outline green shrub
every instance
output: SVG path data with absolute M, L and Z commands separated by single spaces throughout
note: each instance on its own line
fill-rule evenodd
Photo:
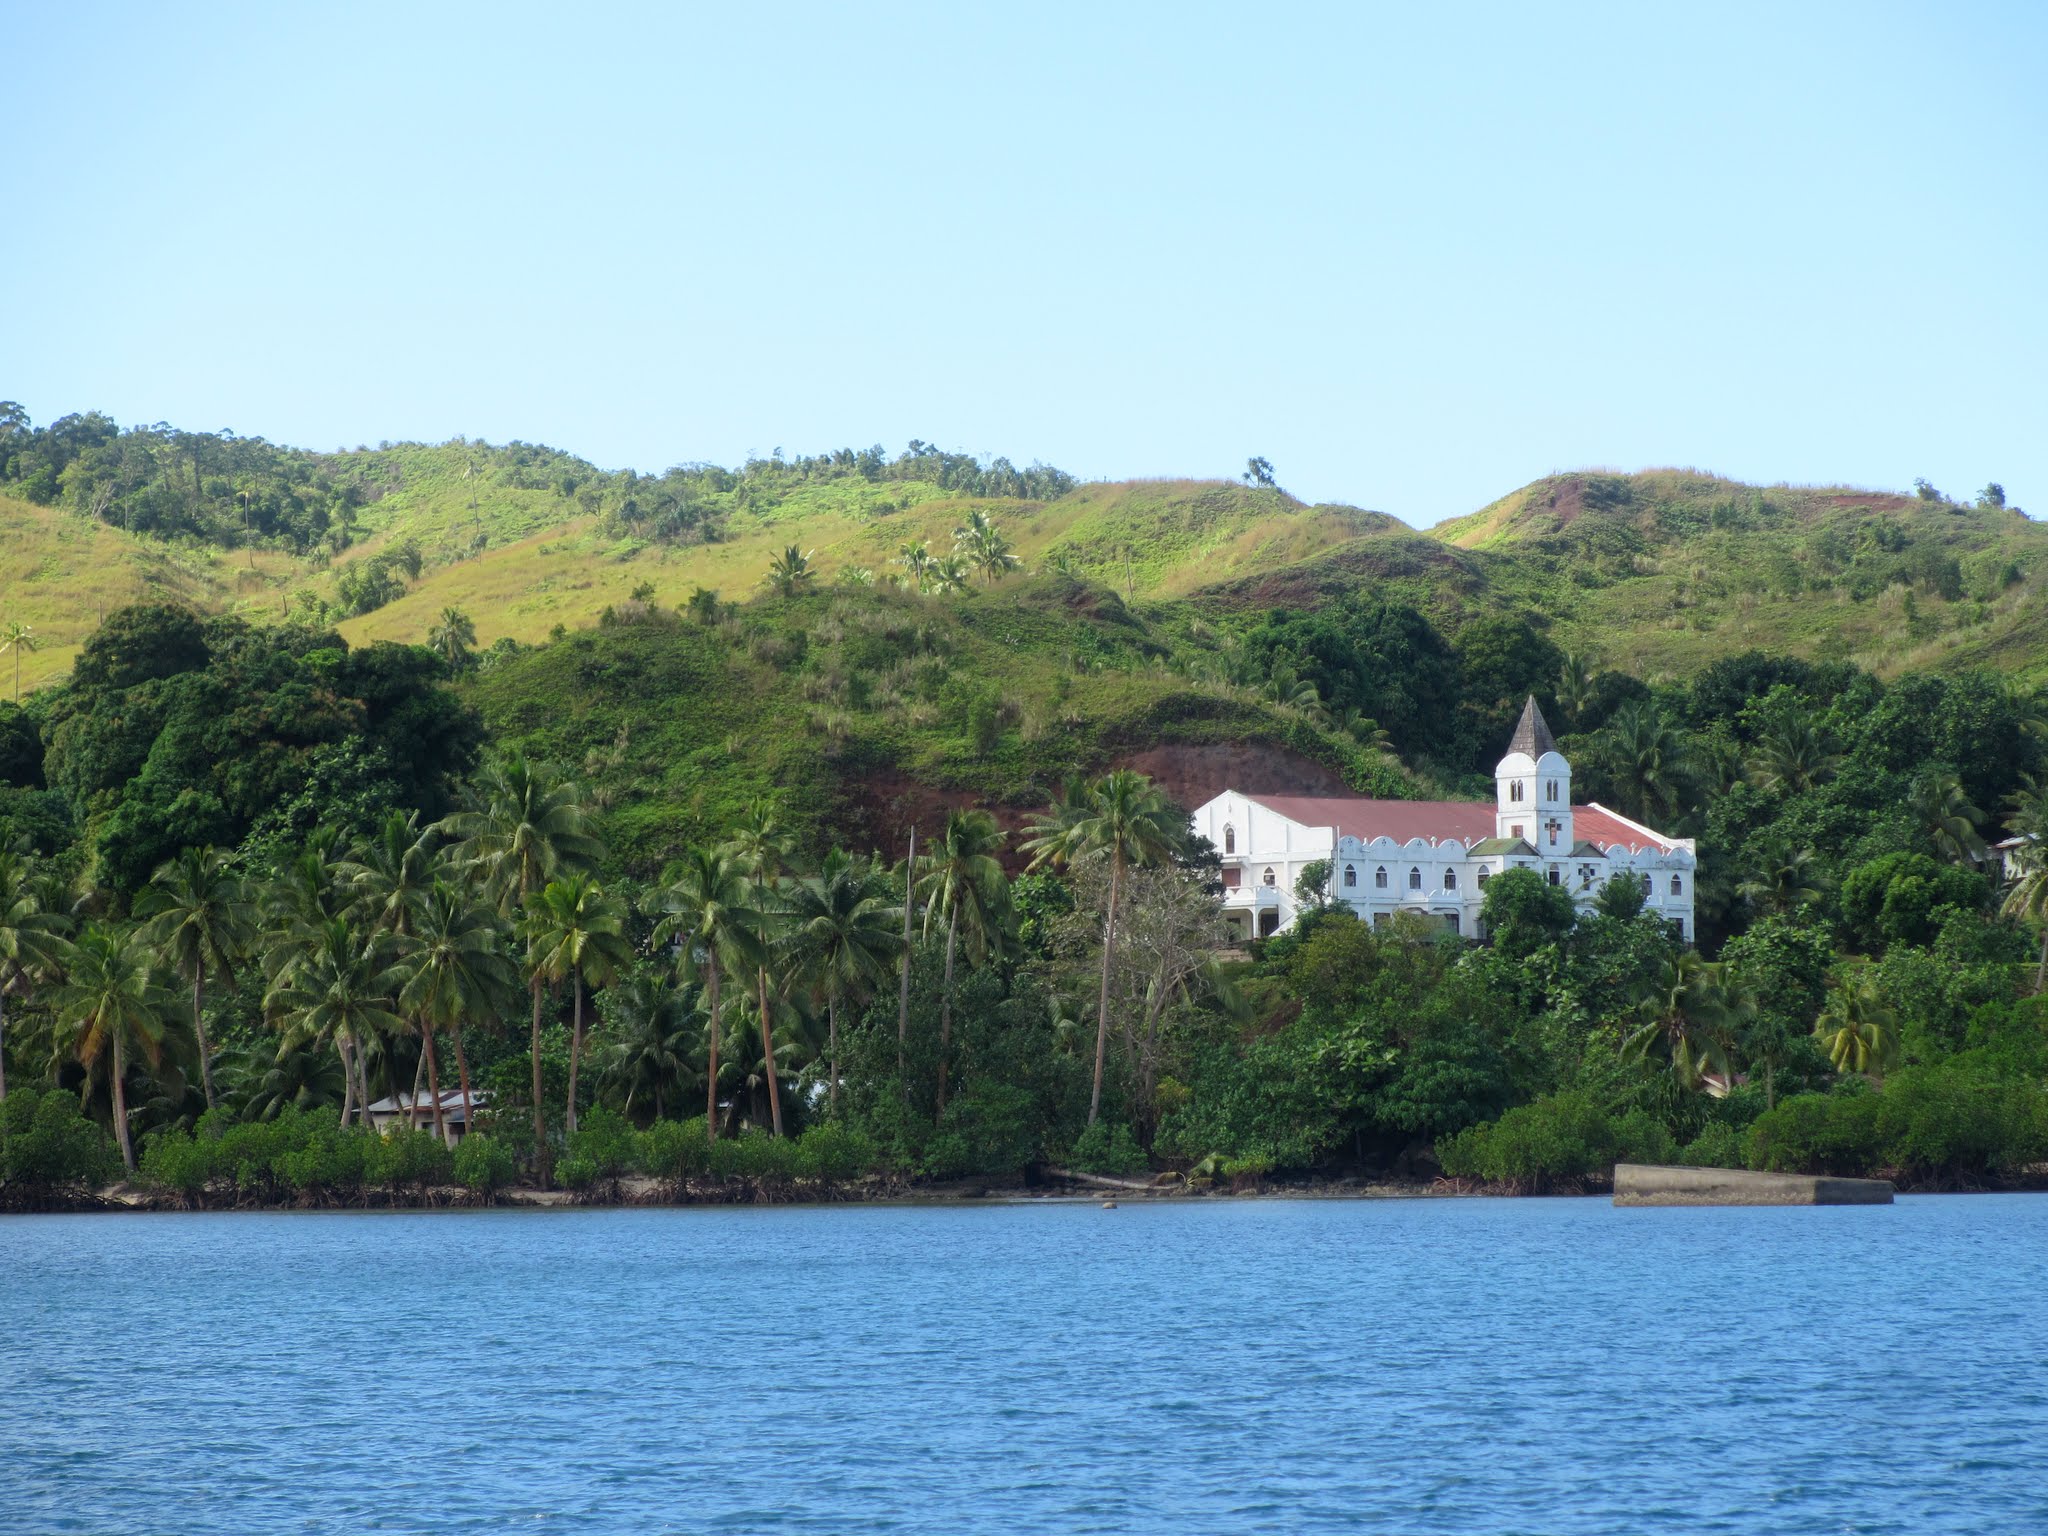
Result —
M 2043 1091 L 2023 1079 L 1996 1076 L 1968 1062 L 1958 1061 L 1903 1069 L 1889 1077 L 1877 1097 L 1875 1129 L 1884 1164 L 1916 1177 L 1980 1178 L 1995 1170 L 2023 1165 L 2043 1155 Z
M 111 1138 L 82 1112 L 75 1097 L 58 1091 L 16 1087 L 0 1105 L 0 1187 L 43 1192 L 75 1184 L 97 1185 L 119 1172 L 119 1159 Z
M 1856 1175 L 1864 1174 L 1878 1164 L 1877 1096 L 1863 1092 L 1827 1094 L 1798 1094 L 1787 1098 L 1758 1118 L 1744 1138 L 1744 1160 L 1755 1170 Z
M 873 1167 L 876 1160 L 875 1149 L 867 1137 L 856 1129 L 837 1123 L 826 1123 L 807 1130 L 796 1144 L 796 1163 L 803 1176 L 831 1183 L 841 1183 L 859 1178 Z
M 1743 1166 L 1742 1136 L 1733 1126 L 1721 1121 L 1710 1121 L 1696 1138 L 1676 1154 L 1675 1161 L 1682 1165 L 1706 1168 L 1739 1168 Z
M 455 1148 L 452 1164 L 455 1179 L 474 1193 L 489 1196 L 512 1181 L 516 1167 L 512 1152 L 485 1134 L 476 1131 L 465 1136 Z
M 1563 1093 L 1509 1110 L 1496 1120 L 1438 1141 L 1436 1153 L 1445 1172 L 1454 1177 L 1472 1177 L 1534 1189 L 1609 1172 L 1623 1143 L 1615 1125 L 1591 1099 L 1579 1093 Z M 1631 1114 L 1629 1136 L 1639 1142 L 1648 1137 L 1642 1125 Z
M 1144 1173 L 1149 1165 L 1145 1154 L 1127 1125 L 1099 1121 L 1086 1129 L 1075 1142 L 1068 1158 L 1070 1165 L 1081 1171 L 1107 1175 L 1134 1175 Z
M 453 1155 L 438 1135 L 427 1128 L 400 1128 L 381 1135 L 371 1135 L 363 1152 L 362 1169 L 363 1183 L 375 1187 L 424 1186 L 447 1183 L 452 1177 Z
M 722 1138 L 710 1147 L 710 1171 L 720 1178 L 785 1179 L 794 1176 L 796 1169 L 795 1142 L 773 1137 L 761 1130 L 750 1130 L 737 1137 Z
M 212 1138 L 201 1138 L 176 1127 L 157 1133 L 146 1142 L 140 1161 L 140 1171 L 144 1180 L 153 1186 L 189 1197 L 202 1193 L 214 1177 L 216 1140 Z
M 331 1125 L 308 1123 L 303 1140 L 275 1157 L 272 1166 L 277 1176 L 298 1191 L 325 1190 L 341 1195 L 360 1189 L 364 1182 L 365 1162 L 372 1136 L 357 1130 L 344 1130 Z
M 570 1163 L 589 1168 L 586 1184 L 592 1180 L 614 1180 L 632 1170 L 638 1161 L 639 1137 L 630 1123 L 622 1115 L 598 1105 L 582 1115 L 576 1132 L 569 1140 L 563 1176 L 566 1183 Z
M 639 1135 L 634 1164 L 645 1174 L 658 1179 L 679 1180 L 704 1174 L 709 1168 L 710 1154 L 704 1118 L 700 1116 L 686 1121 L 658 1120 Z

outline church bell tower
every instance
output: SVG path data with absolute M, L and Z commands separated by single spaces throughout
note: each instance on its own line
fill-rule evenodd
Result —
M 1533 696 L 1528 698 L 1504 757 L 1496 766 L 1496 835 L 1520 838 L 1542 855 L 1561 859 L 1567 857 L 1575 844 L 1570 787 L 1570 766 L 1561 754 Z

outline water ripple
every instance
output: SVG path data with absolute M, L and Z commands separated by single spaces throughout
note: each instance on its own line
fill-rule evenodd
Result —
M 2048 1427 L 2048 1199 L 1919 1197 L 1885 1210 L 1617 1211 L 1597 1201 L 1292 1202 L 822 1209 L 14 1218 L 0 1226 L 0 1531 L 586 1532 L 1558 1533 L 1921 1533 L 2048 1530 L 2048 1496 L 2034 1470 Z

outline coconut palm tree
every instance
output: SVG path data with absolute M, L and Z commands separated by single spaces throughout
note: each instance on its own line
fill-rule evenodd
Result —
M 762 582 L 778 595 L 787 598 L 809 590 L 815 580 L 815 573 L 809 561 L 816 551 L 803 551 L 792 544 L 772 559 Z
M 920 539 L 907 542 L 900 546 L 894 563 L 902 565 L 920 592 L 926 590 L 934 561 L 927 541 Z
M 6 1099 L 5 1052 L 6 1003 L 9 993 L 25 993 L 33 977 L 57 972 L 67 949 L 63 939 L 70 926 L 68 915 L 52 901 L 43 884 L 19 855 L 0 849 L 0 1103 Z
M 24 651 L 32 652 L 38 648 L 38 644 L 34 638 L 32 626 L 17 619 L 0 627 L 0 652 L 12 651 L 14 658 L 14 694 L 16 702 L 20 701 L 21 689 L 20 672 L 21 658 Z
M 439 831 L 435 826 L 419 827 L 419 813 L 390 810 L 372 836 L 357 845 L 350 858 L 335 865 L 335 871 L 350 893 L 354 915 L 394 936 L 406 936 L 413 930 L 426 898 L 443 873 Z
M 393 963 L 393 943 L 384 932 L 361 929 L 342 916 L 325 923 L 306 955 L 286 969 L 265 1000 L 265 1013 L 281 1027 L 287 1043 L 316 1042 L 334 1045 L 350 1078 L 341 1116 L 344 1126 L 353 1107 L 366 1128 L 370 1098 L 367 1062 L 371 1044 L 379 1038 L 403 1032 L 403 1022 L 389 1005 L 401 990 L 406 977 Z
M 299 852 L 279 868 L 260 893 L 265 933 L 260 955 L 267 977 L 274 985 L 316 948 L 328 924 L 348 911 L 356 899 L 342 866 L 333 856 L 339 837 L 337 828 L 316 828 Z
M 231 986 L 235 969 L 241 964 L 255 941 L 259 913 L 246 881 L 235 871 L 226 852 L 211 848 L 186 848 L 159 868 L 135 903 L 136 916 L 147 919 L 142 936 L 190 983 L 194 1026 L 206 1107 L 213 1109 L 216 1101 L 203 1012 L 205 984 L 210 974 Z
M 513 755 L 491 761 L 480 776 L 467 805 L 438 824 L 440 832 L 456 841 L 451 856 L 480 879 L 504 916 L 522 909 L 532 894 L 558 875 L 589 870 L 602 855 L 602 845 L 592 832 L 592 815 L 579 788 L 552 766 Z M 549 1178 L 541 1053 L 542 977 L 536 972 L 529 976 L 532 1003 L 530 1040 L 535 1156 L 543 1183 Z
M 1688 777 L 1689 755 L 1682 737 L 1660 710 L 1638 699 L 1620 708 L 1604 730 L 1606 754 L 1612 762 L 1618 796 L 1625 801 L 1627 813 L 1642 818 L 1676 811 Z
M 1391 735 L 1373 718 L 1352 705 L 1333 718 L 1332 725 L 1341 733 L 1350 737 L 1368 750 L 1394 755 Z
M 1813 1032 L 1826 1048 L 1837 1071 L 1864 1073 L 1880 1078 L 1884 1070 L 1896 1060 L 1898 1046 L 1894 1016 L 1868 975 L 1859 974 L 1833 986 Z
M 1914 780 L 1907 798 L 1907 809 L 1916 827 L 1940 858 L 1952 863 L 1966 863 L 1985 850 L 1978 830 L 1986 816 L 1971 800 L 1957 775 L 1934 769 Z
M 632 948 L 624 933 L 625 908 L 588 875 L 570 874 L 550 882 L 530 898 L 520 929 L 526 944 L 526 969 L 544 979 L 552 987 L 569 980 L 574 999 L 565 1135 L 577 1132 L 576 1098 L 584 1032 L 583 998 L 586 986 L 608 986 L 632 960 Z
M 168 1028 L 169 993 L 157 982 L 151 950 L 138 933 L 124 933 L 110 924 L 90 924 L 65 956 L 66 980 L 51 996 L 58 1020 L 70 1030 L 75 1058 L 91 1072 L 105 1061 L 109 1072 L 114 1126 L 125 1169 L 134 1173 L 137 1164 L 129 1130 L 125 1080 L 131 1051 L 154 1066 L 161 1062 Z
M 928 856 L 928 870 L 919 882 L 928 933 L 934 921 L 944 922 L 946 942 L 936 1101 L 936 1114 L 943 1115 L 946 1099 L 956 953 L 964 931 L 971 963 L 983 962 L 993 946 L 999 946 L 1008 903 L 1007 885 L 997 856 L 1006 836 L 988 811 L 955 809 L 949 812 L 942 835 Z
M 1034 853 L 1034 867 L 1045 862 L 1058 866 L 1089 855 L 1106 858 L 1111 872 L 1105 920 L 1096 1045 L 1089 1125 L 1097 1123 L 1106 1053 L 1111 975 L 1115 960 L 1117 923 L 1126 869 L 1165 862 L 1184 846 L 1188 835 L 1185 821 L 1148 778 L 1129 769 L 1117 769 L 1094 783 L 1079 797 L 1057 796 L 1047 814 L 1033 820 L 1030 839 L 1023 846 Z
M 951 554 L 933 562 L 927 573 L 931 590 L 941 594 L 965 592 L 970 589 L 972 582 L 972 571 L 967 561 L 957 554 Z
M 867 995 L 887 977 L 889 966 L 904 946 L 896 931 L 897 911 L 887 879 L 870 859 L 855 859 L 836 848 L 828 854 L 817 877 L 800 883 L 790 894 L 786 931 L 780 942 L 790 967 L 825 995 L 828 1023 L 828 1107 L 836 1115 L 839 1080 L 837 1019 L 841 1003 Z
M 1565 652 L 1555 690 L 1556 702 L 1564 715 L 1575 727 L 1595 701 L 1591 670 L 1579 653 Z
M 451 857 L 481 882 L 504 916 L 518 911 L 530 894 L 559 874 L 592 869 L 602 855 L 602 845 L 592 831 L 592 814 L 579 787 L 554 766 L 510 754 L 489 762 L 479 776 L 466 805 L 437 824 L 437 831 L 454 841 Z
M 492 1018 L 519 991 L 519 973 L 504 952 L 502 926 L 494 911 L 444 880 L 436 880 L 421 903 L 404 960 L 404 981 L 398 997 L 399 1007 L 419 1022 L 438 1127 L 446 1139 L 450 1135 L 440 1110 L 440 1089 L 432 1036 L 438 1028 L 448 1028 L 455 1048 L 465 1132 L 476 1125 L 462 1026 L 469 1021 Z
M 1784 716 L 1774 721 L 1759 739 L 1747 763 L 1748 778 L 1761 789 L 1785 795 L 1803 793 L 1831 780 L 1840 766 L 1840 755 L 1829 750 L 1822 734 L 1811 719 L 1803 716 Z
M 609 1045 L 596 1064 L 602 1090 L 620 1097 L 622 1112 L 630 1118 L 639 1102 L 651 1103 L 654 1119 L 664 1118 L 672 1095 L 678 1093 L 694 1064 L 695 1042 L 703 1037 L 705 1022 L 697 1000 L 671 976 L 641 970 L 620 981 L 607 993 L 607 1014 L 614 1031 Z
M 1639 1061 L 1654 1055 L 1665 1058 L 1681 1085 L 1696 1090 L 1710 1070 L 1726 1076 L 1730 1071 L 1729 1047 L 1743 1012 L 1739 997 L 1728 987 L 1721 967 L 1704 962 L 1696 952 L 1689 951 L 1665 960 L 1640 1005 L 1640 1025 L 1624 1042 L 1623 1059 Z
M 685 856 L 676 877 L 661 896 L 664 915 L 654 930 L 654 944 L 676 943 L 682 967 L 703 975 L 708 1032 L 707 1087 L 707 1136 L 716 1140 L 721 979 L 727 972 L 760 963 L 762 915 L 750 904 L 754 888 L 735 859 L 724 850 L 699 849 Z
M 1813 848 L 1803 848 L 1792 852 L 1781 852 L 1769 858 L 1764 865 L 1737 885 L 1737 894 L 1759 910 L 1786 913 L 1825 899 L 1827 884 Z
M 727 846 L 753 883 L 751 903 L 757 915 L 757 995 L 762 1043 L 762 1057 L 774 1136 L 783 1135 L 773 1042 L 768 962 L 772 952 L 776 927 L 784 908 L 782 879 L 795 842 L 778 821 L 770 803 L 760 801 L 751 806 Z
M 451 671 L 460 672 L 470 666 L 477 637 L 474 624 L 467 614 L 452 605 L 442 608 L 438 621 L 429 631 L 428 647 L 441 657 Z

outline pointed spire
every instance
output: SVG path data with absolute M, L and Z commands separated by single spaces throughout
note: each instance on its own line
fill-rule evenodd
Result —
M 1557 751 L 1556 742 L 1532 694 L 1528 698 L 1508 747 L 1508 754 L 1521 753 L 1533 760 L 1539 758 L 1545 753 Z

